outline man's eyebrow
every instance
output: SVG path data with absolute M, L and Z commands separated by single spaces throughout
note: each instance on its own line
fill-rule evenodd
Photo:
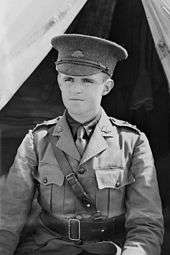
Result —
M 74 79 L 74 77 L 70 76 L 64 76 L 63 78 L 64 80 L 69 79 Z

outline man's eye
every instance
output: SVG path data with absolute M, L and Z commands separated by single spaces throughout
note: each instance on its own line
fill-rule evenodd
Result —
M 86 78 L 84 78 L 83 81 L 85 83 L 94 83 L 93 80 Z
M 66 82 L 73 82 L 74 81 L 73 78 L 69 77 L 68 77 L 63 80 Z

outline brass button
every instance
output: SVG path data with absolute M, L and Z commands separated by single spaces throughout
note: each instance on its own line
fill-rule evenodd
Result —
M 84 174 L 86 171 L 86 169 L 84 168 L 80 168 L 78 171 L 79 174 Z
M 115 186 L 118 188 L 119 186 L 120 188 L 120 183 L 121 182 L 117 181 Z
M 43 183 L 46 184 L 48 181 L 47 177 L 44 177 L 43 179 Z
M 91 207 L 90 204 L 87 204 L 86 207 L 89 208 Z

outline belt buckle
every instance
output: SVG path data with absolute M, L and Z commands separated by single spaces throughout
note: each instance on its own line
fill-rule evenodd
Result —
M 68 236 L 70 240 L 75 241 L 80 241 L 80 221 L 79 219 L 71 218 L 68 221 Z

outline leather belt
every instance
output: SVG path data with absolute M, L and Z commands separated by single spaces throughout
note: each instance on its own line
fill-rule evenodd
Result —
M 40 217 L 41 220 L 45 227 L 49 229 L 63 237 L 68 240 L 73 241 L 79 241 L 77 242 L 84 241 L 102 241 L 113 240 L 115 234 L 120 232 L 121 230 L 122 232 L 122 227 L 124 224 L 124 215 L 118 217 L 108 218 L 90 218 L 86 219 L 70 218 L 69 219 L 65 218 L 63 219 L 55 217 L 50 214 L 46 212 L 41 212 Z

